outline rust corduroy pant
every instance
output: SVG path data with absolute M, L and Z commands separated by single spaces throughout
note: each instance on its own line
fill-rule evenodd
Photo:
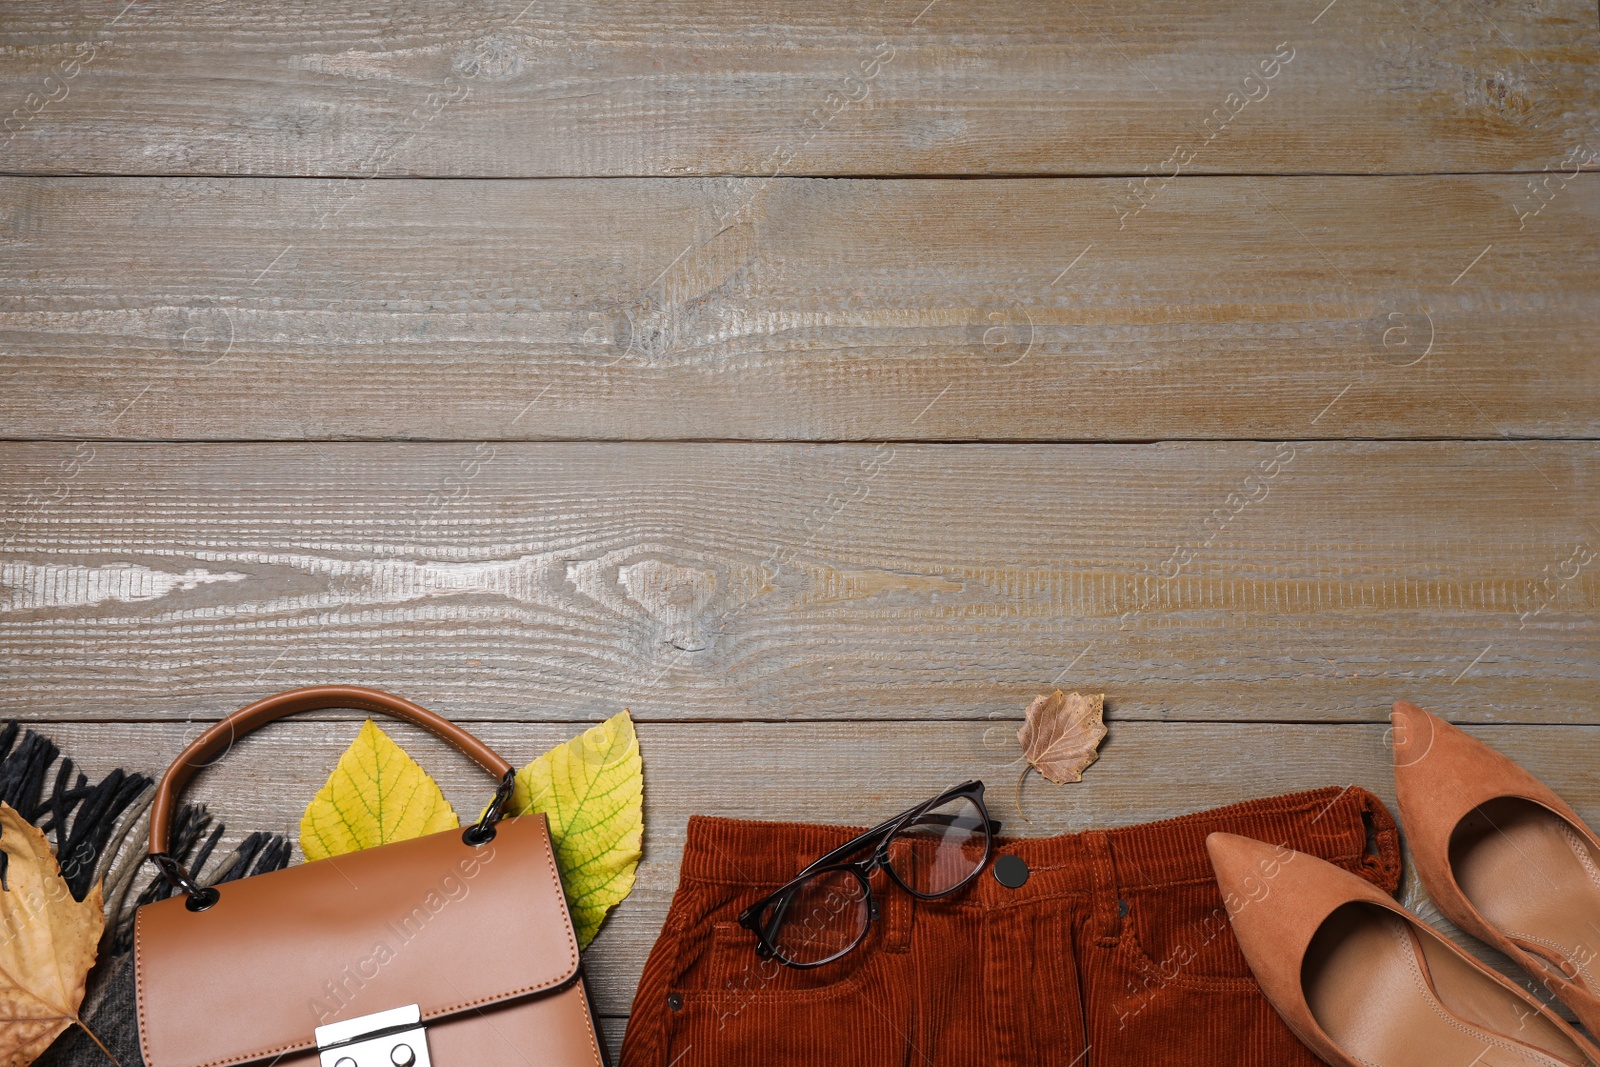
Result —
M 874 874 L 871 888 L 882 912 L 864 943 L 839 961 L 806 971 L 757 957 L 753 935 L 736 924 L 738 912 L 859 831 L 855 829 L 695 817 L 690 822 L 679 887 L 638 989 L 622 1053 L 622 1067 L 757 1065 L 761 1067 L 1157 1067 L 1287 1067 L 1320 1063 L 1291 1035 L 1257 988 L 1234 938 L 1203 844 L 1212 830 L 1240 834 L 1321 856 L 1393 892 L 1399 880 L 1400 858 L 1395 824 L 1380 800 L 1362 789 L 1327 789 L 1249 802 L 1147 825 L 1053 837 L 999 841 L 995 852 L 1024 859 L 1031 874 L 1019 888 L 1006 888 L 987 869 L 953 898 L 921 902 Z M 1269 871 L 1259 892 L 1271 892 Z

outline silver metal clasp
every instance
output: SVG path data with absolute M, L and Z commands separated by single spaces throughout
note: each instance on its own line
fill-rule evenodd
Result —
M 314 1030 L 322 1067 L 431 1067 L 425 1029 L 421 1023 L 419 1005 L 413 1004 L 318 1027 Z

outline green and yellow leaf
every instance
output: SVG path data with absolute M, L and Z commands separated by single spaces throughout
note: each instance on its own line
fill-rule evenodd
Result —
M 460 822 L 436 783 L 408 754 L 369 719 L 307 808 L 300 825 L 301 846 L 307 860 L 323 859 L 378 845 L 414 838 L 458 827 Z
M 580 947 L 589 946 L 607 913 L 630 892 L 641 853 L 643 774 L 637 738 L 629 713 L 624 711 L 538 758 L 518 772 L 510 813 L 517 815 L 540 812 L 547 816 L 558 863 Z

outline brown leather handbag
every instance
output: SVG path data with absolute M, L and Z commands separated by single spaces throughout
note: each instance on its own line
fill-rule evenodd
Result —
M 147 1067 L 209 1067 L 268 1063 L 284 1067 L 482 1067 L 529 1064 L 552 1067 L 601 1067 L 606 1061 L 580 971 L 579 952 L 543 815 L 501 818 L 511 794 L 513 771 L 507 761 L 466 732 L 424 708 L 392 695 L 358 687 L 326 686 L 291 691 L 256 702 L 212 726 L 177 758 L 158 785 L 151 813 L 150 855 L 180 894 L 142 907 L 136 919 L 135 964 L 141 1049 Z M 218 758 L 239 737 L 273 720 L 299 712 L 333 707 L 362 709 L 399 717 L 432 731 L 485 768 L 500 785 L 481 819 L 472 826 L 291 867 L 213 887 L 198 886 L 167 849 L 175 796 L 195 771 Z

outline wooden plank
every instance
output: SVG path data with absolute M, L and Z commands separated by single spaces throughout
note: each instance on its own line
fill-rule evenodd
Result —
M 633 892 L 605 925 L 586 962 L 603 1011 L 624 1014 L 675 887 L 688 814 L 850 824 L 889 814 L 955 782 L 974 777 L 986 780 L 991 813 L 1020 837 L 1135 824 L 1259 797 L 1331 785 L 1359 785 L 1380 795 L 1393 808 L 1392 774 L 1384 727 L 1376 725 L 1155 724 L 1113 721 L 1100 760 L 1077 786 L 1055 787 L 1034 775 L 1023 791 L 1023 809 L 1032 824 L 1021 820 L 1014 799 L 1017 718 L 967 723 L 700 724 L 645 725 L 639 729 L 647 776 L 645 853 Z M 295 838 L 301 812 L 355 732 L 354 724 L 292 721 L 244 739 L 192 792 L 228 823 L 235 837 L 251 829 L 275 829 Z M 1600 745 L 1600 726 L 1478 727 L 1474 732 L 1545 780 L 1592 824 L 1600 819 L 1600 795 L 1591 772 Z M 114 765 L 158 774 L 201 724 L 66 723 L 45 727 L 67 753 L 98 774 Z M 488 787 L 480 771 L 431 737 L 398 722 L 385 727 L 436 776 L 459 812 L 481 807 Z M 482 722 L 471 729 L 518 765 L 571 734 L 571 727 Z M 1403 899 L 1412 907 L 1429 908 L 1413 878 L 1403 886 Z
M 802 173 L 820 174 L 1155 173 L 1167 165 L 1203 172 L 1437 172 L 1538 169 L 1594 138 L 1600 95 L 1600 29 L 1590 0 L 1490 0 L 1466 5 L 1275 0 L 1127 5 L 1109 1 L 933 4 L 917 0 L 871 8 L 840 0 L 795 9 L 770 2 L 651 3 L 633 0 L 498 3 L 467 18 L 440 0 L 398 8 L 307 2 L 220 14 L 204 0 L 125 6 L 78 0 L 10 0 L 0 32 L 7 171 L 38 172 L 337 175 L 554 176 Z
M 1117 714 L 1128 719 L 1382 721 L 1396 697 L 1430 702 L 1473 721 L 1594 722 L 1600 651 L 1594 498 L 1600 455 L 1593 443 L 1227 443 L 1160 445 L 320 444 L 214 445 L 11 444 L 1 447 L 0 711 L 41 719 L 73 714 L 163 719 L 214 715 L 272 691 L 313 683 L 377 684 L 467 718 L 582 719 L 626 703 L 644 720 L 968 718 L 1012 714 L 1049 683 L 1107 691 Z
M 275 180 L 0 180 L 0 433 L 7 437 L 577 439 L 633 438 L 1127 440 L 1174 438 L 1595 436 L 1600 430 L 1600 175 L 1551 179 L 1536 198 L 1526 177 L 1182 179 L 1128 218 L 1119 181 L 632 181 L 319 183 Z

